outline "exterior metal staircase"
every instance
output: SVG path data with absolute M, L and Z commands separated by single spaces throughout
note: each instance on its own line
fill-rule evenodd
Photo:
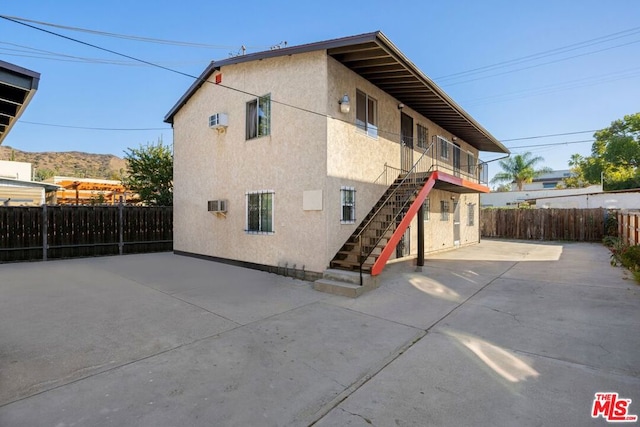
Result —
M 439 170 L 441 166 L 438 162 L 438 145 L 435 140 L 422 154 L 409 171 L 400 173 L 343 245 L 330 262 L 330 268 L 323 273 L 323 277 L 314 283 L 314 289 L 322 291 L 352 297 L 356 297 L 366 291 L 377 287 L 377 277 L 381 272 L 432 188 L 440 188 L 448 191 L 481 193 L 490 191 L 482 183 L 471 181 L 459 176 L 459 171 L 453 168 L 453 175 Z M 479 175 L 487 170 L 481 162 L 476 168 Z
M 402 173 L 387 190 L 337 253 L 330 263 L 331 268 L 350 270 L 371 274 L 376 262 L 390 242 L 399 224 L 411 205 L 415 202 L 420 190 L 427 185 L 431 172 L 422 172 L 411 175 Z M 392 250 L 394 249 L 398 242 L 394 243 Z M 425 200 L 422 196 L 420 203 Z

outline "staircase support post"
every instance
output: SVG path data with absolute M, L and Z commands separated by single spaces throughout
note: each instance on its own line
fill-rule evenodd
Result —
M 422 203 L 419 208 L 417 214 L 417 242 L 418 246 L 417 259 L 417 271 L 422 271 L 422 267 L 424 266 L 424 203 Z

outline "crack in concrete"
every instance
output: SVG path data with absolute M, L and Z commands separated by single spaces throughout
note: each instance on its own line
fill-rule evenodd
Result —
M 358 417 L 365 421 L 366 423 L 372 425 L 373 427 L 373 424 L 371 420 L 359 414 L 353 413 L 343 408 L 338 408 L 340 409 L 344 412 L 356 417 Z

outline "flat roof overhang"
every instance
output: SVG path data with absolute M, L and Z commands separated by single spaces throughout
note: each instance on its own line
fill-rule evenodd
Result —
M 3 142 L 10 130 L 18 119 L 34 95 L 38 87 L 41 74 L 0 60 L 0 145 Z
M 164 121 L 172 124 L 174 116 L 202 84 L 217 70 L 223 66 L 281 56 L 321 50 L 326 50 L 327 54 L 353 71 L 388 93 L 402 103 L 421 114 L 481 151 L 504 153 L 509 153 L 508 149 L 478 123 L 408 59 L 400 51 L 381 31 L 360 35 L 244 55 L 231 58 L 216 62 L 212 62 L 166 115 Z

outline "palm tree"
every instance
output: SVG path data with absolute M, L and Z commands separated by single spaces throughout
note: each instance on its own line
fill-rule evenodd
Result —
M 515 182 L 519 191 L 523 191 L 523 184 L 531 182 L 535 178 L 543 174 L 551 171 L 551 168 L 545 167 L 539 169 L 535 169 L 535 165 L 545 160 L 539 156 L 534 156 L 529 152 L 515 155 L 499 162 L 503 171 L 496 174 L 490 183 L 510 183 Z

